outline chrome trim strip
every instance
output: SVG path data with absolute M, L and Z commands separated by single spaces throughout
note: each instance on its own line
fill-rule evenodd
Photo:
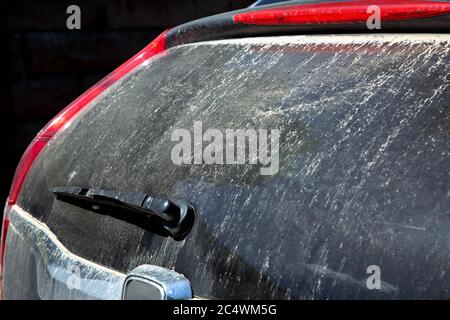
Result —
M 12 245 L 13 251 L 6 250 L 6 254 L 4 270 L 4 299 L 13 298 L 18 280 L 24 287 L 28 287 L 30 281 L 36 282 L 38 298 L 45 300 L 121 300 L 126 279 L 139 279 L 158 284 L 164 292 L 164 299 L 186 299 L 201 300 L 201 297 L 193 297 L 189 281 L 184 276 L 173 271 L 158 266 L 146 265 L 139 266 L 127 275 L 95 263 L 72 253 L 59 241 L 54 233 L 43 223 L 33 217 L 27 212 L 17 205 L 14 205 L 9 212 L 10 224 L 7 236 L 7 245 Z M 29 259 L 35 270 L 31 279 L 14 279 L 17 274 L 21 274 L 21 270 L 25 266 L 16 266 L 14 262 L 16 255 Z M 13 262 L 8 264 L 9 258 Z
M 37 290 L 40 299 L 56 299 L 60 300 L 71 299 L 86 299 L 117 300 L 121 299 L 123 285 L 126 275 L 97 264 L 76 255 L 67 250 L 46 225 L 42 223 L 15 204 L 10 211 L 10 229 L 8 233 L 8 239 L 11 232 L 20 237 L 20 241 L 25 241 L 35 255 L 36 263 Z M 7 298 L 8 288 L 8 279 L 5 279 L 5 298 Z M 9 265 L 5 264 L 5 274 L 7 274 Z

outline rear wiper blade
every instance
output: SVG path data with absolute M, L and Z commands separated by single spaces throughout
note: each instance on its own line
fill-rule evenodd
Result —
M 56 187 L 49 190 L 56 195 L 58 200 L 87 209 L 93 212 L 111 216 L 145 228 L 154 231 L 159 229 L 161 235 L 167 235 L 177 240 L 182 240 L 186 237 L 192 226 L 194 218 L 194 209 L 185 201 L 173 201 L 166 199 L 156 198 L 140 192 L 135 192 L 117 191 L 76 187 Z M 161 229 L 163 229 L 169 234 L 161 234 Z

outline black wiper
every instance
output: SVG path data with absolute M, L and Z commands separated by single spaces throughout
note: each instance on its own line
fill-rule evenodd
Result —
M 177 240 L 182 240 L 186 237 L 192 226 L 194 219 L 194 210 L 189 204 L 184 201 L 177 201 L 173 202 L 167 199 L 156 198 L 143 193 L 135 192 L 128 192 L 93 189 L 77 187 L 56 187 L 49 190 L 56 195 L 58 200 L 78 206 L 100 214 L 108 215 L 128 222 L 139 226 L 164 236 L 169 236 Z

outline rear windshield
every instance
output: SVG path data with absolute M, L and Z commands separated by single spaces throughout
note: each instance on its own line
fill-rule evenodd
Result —
M 111 248 L 111 237 L 127 238 L 120 223 L 111 224 L 111 217 L 104 217 L 90 243 L 103 243 L 107 254 L 97 253 L 76 235 L 76 228 L 61 227 L 62 215 L 72 214 L 63 222 L 93 229 L 77 210 L 55 205 L 46 223 L 57 233 L 64 228 L 63 243 L 84 257 L 126 271 L 144 263 L 173 268 L 190 279 L 196 294 L 207 297 L 238 298 L 353 298 L 376 297 L 432 297 L 450 291 L 448 271 L 450 231 L 450 93 L 449 86 L 450 44 L 448 36 L 393 35 L 305 36 L 218 41 L 174 48 L 127 79 L 100 100 L 46 150 L 45 173 L 48 186 L 86 186 L 117 190 L 138 191 L 165 198 L 186 200 L 196 208 L 195 226 L 186 240 L 179 242 L 145 232 L 127 239 L 127 257 Z M 369 290 L 366 281 L 370 265 L 379 266 L 382 272 L 381 290 Z M 243 137 L 243 141 L 228 139 L 227 130 Z

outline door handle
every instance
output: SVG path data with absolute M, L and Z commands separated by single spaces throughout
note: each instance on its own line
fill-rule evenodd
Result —
M 182 275 L 172 270 L 152 265 L 141 265 L 129 273 L 125 279 L 123 287 L 122 296 L 122 300 L 188 300 L 193 298 L 191 286 L 189 280 Z

